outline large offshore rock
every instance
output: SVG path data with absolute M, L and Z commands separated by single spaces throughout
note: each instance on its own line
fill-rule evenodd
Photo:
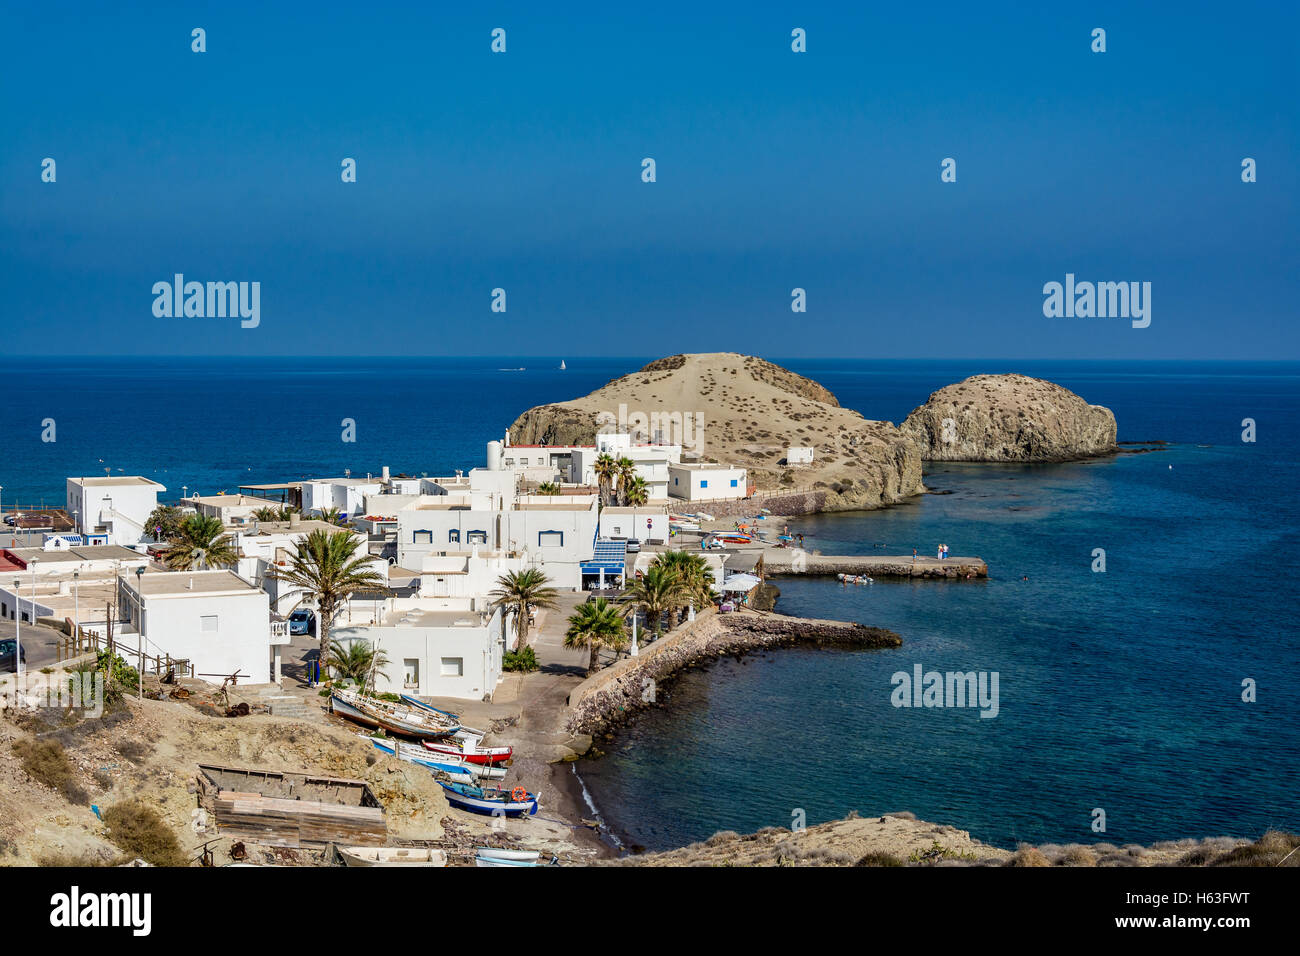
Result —
M 1082 397 L 1054 383 L 1018 374 L 977 375 L 932 393 L 926 403 L 913 411 L 900 427 L 901 432 L 915 442 L 924 461 L 1033 462 L 1067 461 L 1109 454 L 1116 450 L 1116 418 L 1108 408 L 1087 403 Z

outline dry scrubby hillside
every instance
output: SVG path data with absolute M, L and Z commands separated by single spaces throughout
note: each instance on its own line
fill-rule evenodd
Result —
M 154 843 L 170 842 L 186 861 L 194 859 L 198 847 L 213 834 L 195 832 L 192 815 L 196 805 L 193 783 L 198 763 L 365 779 L 385 807 L 390 836 L 433 840 L 443 836 L 442 820 L 450 811 L 442 791 L 427 770 L 378 754 L 353 732 L 316 723 L 257 715 L 233 719 L 206 716 L 184 704 L 146 700 L 117 705 L 101 719 L 51 721 L 48 717 L 9 710 L 0 716 L 0 865 L 66 864 L 106 866 L 123 858 L 123 848 L 115 845 L 109 829 L 89 808 L 93 802 L 106 812 L 112 808 L 143 804 L 160 820 Z M 231 841 L 222 840 L 218 849 L 223 854 Z
M 701 459 L 745 466 L 759 488 L 806 487 L 821 482 L 836 492 L 827 509 L 874 507 L 899 501 L 923 491 L 919 451 L 891 422 L 872 421 L 840 405 L 834 395 L 820 384 L 760 358 L 732 353 L 676 355 L 654 361 L 582 398 L 528 409 L 510 427 L 511 444 L 593 444 L 600 414 L 618 419 L 623 405 L 626 419 L 638 412 L 646 416 L 691 416 L 697 427 L 685 451 L 695 450 Z M 815 464 L 790 470 L 780 465 L 789 446 L 813 446 L 816 450 Z M 641 438 L 652 438 L 648 427 Z
M 1116 447 L 1116 420 L 1110 409 L 1088 403 L 1078 395 L 1054 383 L 1018 374 L 977 375 L 932 393 L 926 403 L 913 411 L 900 427 L 901 432 L 916 442 L 925 461 L 978 461 L 1041 462 L 1073 460 L 1112 453 Z

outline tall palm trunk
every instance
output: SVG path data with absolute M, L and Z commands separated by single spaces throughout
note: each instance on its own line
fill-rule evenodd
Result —
M 587 672 L 589 675 L 595 671 L 598 664 L 599 646 L 594 640 L 589 640 L 589 664 Z

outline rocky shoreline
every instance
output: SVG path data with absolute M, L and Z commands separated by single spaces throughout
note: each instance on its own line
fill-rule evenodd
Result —
M 776 614 L 742 612 L 725 615 L 710 611 L 643 649 L 638 657 L 625 659 L 592 676 L 572 692 L 566 730 L 571 734 L 589 737 L 608 732 L 634 718 L 639 712 L 654 706 L 656 688 L 683 669 L 724 656 L 756 650 L 793 646 L 810 646 L 845 649 L 865 649 L 899 647 L 903 640 L 893 631 L 846 622 L 797 618 Z

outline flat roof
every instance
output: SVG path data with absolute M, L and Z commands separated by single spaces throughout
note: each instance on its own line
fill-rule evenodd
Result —
M 87 561 L 139 560 L 147 562 L 149 556 L 118 545 L 100 545 L 96 546 L 75 546 L 65 549 L 47 551 L 36 547 L 2 549 L 27 564 L 34 560 L 39 564 L 50 565 L 60 563 L 72 564 Z
M 259 490 L 289 490 L 301 488 L 301 482 L 287 482 L 285 483 L 253 484 L 249 484 L 239 485 L 240 489 Z
M 228 495 L 220 494 L 211 496 L 193 497 L 182 499 L 185 503 L 224 506 L 268 506 L 281 507 L 281 502 L 275 500 L 240 494 Z
M 92 475 L 82 477 L 70 477 L 66 480 L 72 483 L 86 487 L 101 486 L 125 486 L 134 485 L 155 486 L 165 491 L 167 489 L 159 483 L 142 476 L 97 477 Z
M 729 464 L 702 462 L 684 462 L 679 464 L 675 463 L 670 463 L 669 468 L 681 468 L 689 470 L 733 470 L 742 471 L 746 470 L 744 466 L 734 466 Z
M 639 506 L 607 506 L 602 510 L 602 514 L 611 514 L 620 515 L 624 514 L 635 515 L 652 512 L 658 514 L 667 514 L 667 505 L 654 505 L 648 504 Z
M 182 596 L 189 594 L 260 593 L 260 589 L 244 580 L 228 569 L 200 571 L 148 572 L 140 576 L 138 592 L 136 586 L 136 574 L 125 574 L 120 576 L 131 590 L 141 594 L 145 597 L 159 597 Z
M 237 532 L 246 537 L 253 537 L 290 532 L 303 532 L 308 533 L 315 530 L 340 531 L 347 531 L 353 534 L 362 534 L 357 531 L 317 519 L 302 519 L 296 525 L 286 521 L 257 521 L 253 524 L 234 525 L 229 529 Z
M 486 625 L 488 616 L 477 611 L 457 611 L 408 609 L 389 612 L 382 620 L 383 626 L 394 627 L 428 628 L 435 627 L 441 628 L 450 627 L 482 627 Z

